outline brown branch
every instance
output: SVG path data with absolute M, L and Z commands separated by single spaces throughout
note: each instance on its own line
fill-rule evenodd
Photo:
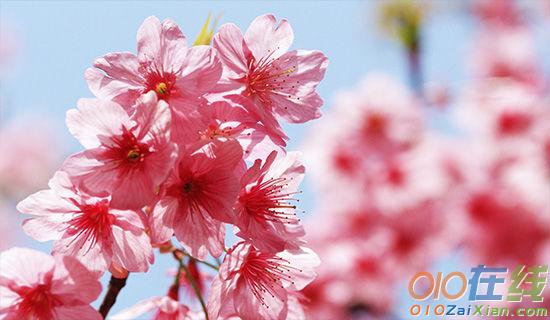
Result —
M 99 311 L 103 317 L 105 319 L 110 310 L 115 303 L 118 295 L 121 290 L 126 284 L 127 278 L 118 278 L 111 276 L 107 292 L 99 309 Z

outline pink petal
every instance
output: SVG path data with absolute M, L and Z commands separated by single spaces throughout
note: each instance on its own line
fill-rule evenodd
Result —
M 86 70 L 85 75 L 89 88 L 96 97 L 103 99 L 115 101 L 129 107 L 141 93 L 144 89 L 144 80 L 139 71 L 139 62 L 137 58 L 134 54 L 127 52 L 121 52 L 119 53 L 110 53 L 98 59 L 94 62 L 94 67 L 98 69 L 90 68 Z
M 73 181 L 77 184 L 79 188 L 89 193 L 96 195 L 104 195 L 106 196 L 112 192 L 114 185 L 118 180 L 118 176 L 115 164 L 111 163 L 104 163 L 97 160 L 102 154 L 102 150 L 98 148 L 84 151 L 70 156 L 62 165 L 62 170 L 68 173 Z
M 211 218 L 205 211 L 193 211 L 185 213 L 179 211 L 174 222 L 174 229 L 176 238 L 189 249 L 190 254 L 194 257 L 201 260 L 206 259 L 208 253 L 215 257 L 219 257 L 224 251 L 225 226 L 220 222 Z
M 140 301 L 135 305 L 125 309 L 109 317 L 110 320 L 123 320 L 134 319 L 157 308 L 160 303 L 161 297 L 152 297 Z
M 85 148 L 94 148 L 101 145 L 100 137 L 109 137 L 121 134 L 121 130 L 123 125 L 127 127 L 132 127 L 129 117 L 122 107 L 116 103 L 105 100 L 93 99 L 83 99 L 78 100 L 78 109 L 72 109 L 67 112 L 66 122 L 70 132 L 76 137 Z
M 291 123 L 302 123 L 319 118 L 321 114 L 319 109 L 324 102 L 316 92 L 312 92 L 307 95 L 300 97 L 300 101 L 295 98 L 290 98 L 286 95 L 281 93 L 274 93 L 269 96 L 274 105 L 279 106 L 274 110 L 280 117 Z
M 156 67 L 163 68 L 167 71 L 177 71 L 180 67 L 178 64 L 183 57 L 187 48 L 186 38 L 176 24 L 172 21 L 167 19 L 162 22 L 156 17 L 152 16 L 145 19 L 139 29 L 137 35 L 137 43 L 138 57 L 140 62 L 154 63 Z
M 254 294 L 249 284 L 241 278 L 237 283 L 235 292 L 234 303 L 235 308 L 238 312 L 239 316 L 244 319 L 253 318 L 257 318 L 275 320 L 282 320 L 286 319 L 287 309 L 287 293 L 285 289 L 276 285 L 272 287 L 272 293 L 265 291 L 260 291 L 258 292 L 262 299 L 262 301 Z
M 154 259 L 153 253 L 149 238 L 143 230 L 141 232 L 126 230 L 117 227 L 113 227 L 113 242 L 112 246 L 113 250 L 113 263 L 116 263 L 122 266 L 130 272 L 147 272 L 150 263 L 152 263 Z
M 244 38 L 246 43 L 257 60 L 267 56 L 274 59 L 286 52 L 292 43 L 294 37 L 292 29 L 290 25 L 286 19 L 282 19 L 278 25 L 275 17 L 269 13 L 258 17 L 253 21 L 245 33 Z
M 226 319 L 232 316 L 236 316 L 236 311 L 234 307 L 234 301 L 232 292 L 234 289 L 227 285 L 227 281 L 222 281 L 219 276 L 216 276 L 213 281 L 211 285 L 207 307 L 209 318 L 214 319 Z
M 44 253 L 26 248 L 15 247 L 0 253 L 0 267 L 2 283 L 11 282 L 19 286 L 31 286 L 37 283 L 46 283 L 45 276 L 49 273 L 53 271 L 55 264 L 53 257 Z
M 153 138 L 163 141 L 168 140 L 169 136 L 170 124 L 171 117 L 170 110 L 167 103 L 164 101 L 158 101 L 157 96 L 152 90 L 148 93 L 143 95 L 136 101 L 135 110 L 131 117 L 139 126 L 139 131 L 136 135 L 136 139 L 141 140 L 148 135 L 152 135 Z
M 222 66 L 215 49 L 209 46 L 193 46 L 187 50 L 186 56 L 182 59 L 182 72 L 176 83 L 177 86 L 185 97 L 198 97 L 208 93 L 208 90 L 215 86 L 220 78 L 222 71 Z
M 319 257 L 310 249 L 302 246 L 300 249 L 294 250 L 289 250 L 278 253 L 277 256 L 286 260 L 290 266 L 294 267 L 294 272 L 289 272 L 289 274 L 292 279 L 292 283 L 285 283 L 288 289 L 296 291 L 300 291 L 317 277 L 315 270 L 320 264 Z
M 64 306 L 55 308 L 56 319 L 76 319 L 97 320 L 102 320 L 103 318 L 100 313 L 89 305 L 77 305 L 73 306 Z
M 328 60 L 320 51 L 310 51 L 300 50 L 286 53 L 281 58 L 278 67 L 284 70 L 294 70 L 286 80 L 286 85 L 271 94 L 270 98 L 273 103 L 275 113 L 279 116 L 292 123 L 302 123 L 320 117 L 319 107 L 324 103 L 315 91 L 316 86 L 323 78 L 328 64 Z
M 100 242 L 94 244 L 90 241 L 87 241 L 86 237 L 80 236 L 72 236 L 65 234 L 63 238 L 55 242 L 52 249 L 52 254 L 54 255 L 78 257 L 79 261 L 92 271 L 105 271 L 108 267 L 112 257 L 112 251 L 110 247 L 104 245 Z
M 224 71 L 228 73 L 226 77 L 234 79 L 242 77 L 248 70 L 244 47 L 246 46 L 242 33 L 238 27 L 230 22 L 220 27 L 218 33 L 214 36 L 212 45 L 218 52 L 220 58 L 225 66 Z
M 102 286 L 97 277 L 98 275 L 85 268 L 79 261 L 72 257 L 66 256 L 59 257 L 56 257 L 56 267 L 53 278 L 52 293 L 60 297 L 66 305 L 69 305 L 75 301 L 85 304 L 93 302 L 100 294 L 102 290 Z M 84 290 L 81 288 L 87 288 Z
M 142 168 L 129 168 L 124 175 L 120 177 L 119 182 L 115 187 L 112 195 L 112 199 L 111 203 L 112 207 L 119 209 L 139 209 L 147 205 L 151 205 L 154 199 L 156 194 L 155 190 L 156 186 L 149 175 L 155 173 L 151 172 L 147 172 Z
M 157 244 L 163 243 L 167 241 L 172 237 L 174 232 L 171 226 L 174 226 L 174 222 L 176 214 L 176 210 L 178 209 L 178 200 L 170 197 L 165 197 L 158 202 L 153 209 L 149 222 L 152 243 Z
M 23 213 L 41 216 L 47 216 L 56 215 L 73 212 L 78 209 L 75 205 L 61 198 L 52 190 L 49 189 L 40 191 L 29 196 L 17 204 L 17 210 Z
M 59 217 L 59 215 L 55 215 L 58 217 L 53 216 L 51 217 L 44 217 L 28 219 L 22 223 L 22 227 L 25 233 L 36 240 L 41 242 L 60 239 L 62 235 L 65 230 L 66 226 L 64 222 L 67 221 L 67 217 Z

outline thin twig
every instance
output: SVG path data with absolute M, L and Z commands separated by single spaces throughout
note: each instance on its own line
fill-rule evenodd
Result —
M 118 295 L 121 290 L 126 284 L 127 278 L 116 278 L 113 276 L 111 276 L 107 292 L 99 309 L 99 311 L 103 317 L 105 319 L 110 310 L 115 303 Z
M 184 270 L 189 281 L 194 291 L 196 296 L 200 303 L 202 308 L 205 315 L 205 320 L 209 320 L 207 308 L 201 292 L 199 288 L 195 278 L 191 274 L 187 267 L 183 262 L 183 255 L 187 254 L 181 250 L 177 249 L 173 251 L 173 255 L 179 263 L 179 267 Z M 195 258 L 189 257 L 190 260 Z M 200 261 L 199 259 L 195 261 Z
M 195 260 L 195 261 L 205 265 L 217 271 L 219 270 L 219 267 L 213 264 L 206 261 L 196 259 L 192 257 L 189 253 L 185 252 L 183 253 L 191 259 Z

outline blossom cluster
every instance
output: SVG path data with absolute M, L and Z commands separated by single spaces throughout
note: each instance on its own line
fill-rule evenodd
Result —
M 137 54 L 126 52 L 109 53 L 97 59 L 84 75 L 94 98 L 79 99 L 77 108 L 67 111 L 66 123 L 71 133 L 85 149 L 68 157 L 49 182 L 49 188 L 31 195 L 17 205 L 18 211 L 33 216 L 23 222 L 24 231 L 38 241 L 53 241 L 52 257 L 26 249 L 16 248 L 2 253 L 0 315 L 10 319 L 35 318 L 39 319 L 102 318 L 89 304 L 100 294 L 98 278 L 107 270 L 117 278 L 126 278 L 130 272 L 147 272 L 154 261 L 154 248 L 172 252 L 179 262 L 178 279 L 183 268 L 185 277 L 196 289 L 200 277 L 188 271 L 210 258 L 223 258 L 201 311 L 193 310 L 179 302 L 177 288 L 170 288 L 166 296 L 154 298 L 128 314 L 133 315 L 157 309 L 156 317 L 223 319 L 230 318 L 286 319 L 288 314 L 303 315 L 297 298 L 298 292 L 313 280 L 319 260 L 303 239 L 305 232 L 296 213 L 296 196 L 305 171 L 300 152 L 286 152 L 287 137 L 279 122 L 300 123 L 319 118 L 322 101 L 315 89 L 324 76 L 328 61 L 320 51 L 289 50 L 293 40 L 293 30 L 287 20 L 277 21 L 273 15 L 263 15 L 254 20 L 244 34 L 234 23 L 223 24 L 210 43 L 188 46 L 186 38 L 174 21 L 148 17 L 137 31 Z M 226 225 L 232 225 L 239 242 L 226 249 Z M 203 300 L 199 289 L 197 299 Z
M 398 285 L 406 283 L 412 274 L 432 268 L 434 263 L 453 255 L 467 259 L 468 263 L 514 267 L 518 264 L 543 265 L 550 261 L 550 125 L 550 98 L 547 79 L 536 57 L 532 31 L 512 1 L 475 1 L 473 13 L 479 18 L 480 31 L 473 42 L 472 54 L 468 55 L 472 78 L 443 110 L 430 109 L 430 96 L 414 93 L 386 74 L 370 74 L 354 88 L 336 96 L 330 111 L 314 129 L 308 143 L 307 155 L 312 157 L 311 172 L 321 195 L 316 216 L 325 223 L 308 234 L 311 244 L 322 260 L 318 279 L 305 289 L 306 313 L 313 319 L 383 319 L 394 318 L 392 310 L 404 289 Z M 448 124 L 428 123 L 433 118 Z M 452 256 L 454 265 L 460 258 Z

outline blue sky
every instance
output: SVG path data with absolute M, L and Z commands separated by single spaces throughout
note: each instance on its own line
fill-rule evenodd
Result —
M 405 60 L 398 45 L 379 34 L 374 18 L 376 2 L 329 1 L 235 2 L 231 1 L 215 2 L 198 1 L 194 2 L 158 1 L 145 2 L 59 1 L 24 2 L 20 1 L 0 1 L 1 18 L 15 34 L 19 47 L 15 61 L 7 77 L 2 80 L 0 91 L 5 102 L 1 121 L 21 114 L 36 113 L 47 115 L 54 120 L 68 153 L 77 151 L 80 147 L 70 135 L 64 124 L 65 111 L 74 106 L 79 98 L 91 96 L 83 77 L 84 70 L 89 67 L 94 59 L 108 52 L 123 51 L 135 51 L 136 31 L 143 20 L 150 15 L 174 19 L 189 38 L 194 39 L 209 12 L 214 14 L 223 13 L 221 22 L 232 22 L 245 29 L 256 16 L 266 13 L 273 13 L 279 18 L 288 18 L 295 32 L 294 48 L 322 50 L 329 58 L 330 63 L 325 79 L 318 88 L 326 103 L 325 110 L 330 107 L 331 98 L 336 91 L 352 86 L 369 71 L 383 71 L 407 81 Z M 463 59 L 473 28 L 473 22 L 460 10 L 443 10 L 428 20 L 424 33 L 424 72 L 426 80 L 447 80 L 453 89 L 458 89 L 467 77 Z M 163 295 L 172 280 L 165 275 L 165 270 L 176 265 L 171 257 L 157 256 L 157 261 L 148 275 L 132 274 L 127 286 L 113 310 L 114 312 L 152 295 Z M 310 125 L 287 125 L 291 149 L 298 149 Z M 302 206 L 308 213 L 306 219 L 315 219 L 313 201 L 314 197 L 308 186 L 309 180 L 306 176 Z M 39 245 L 27 238 L 22 245 L 48 250 L 50 245 Z M 434 116 L 434 123 L 438 124 L 442 117 Z M 548 46 L 541 53 L 549 53 Z

